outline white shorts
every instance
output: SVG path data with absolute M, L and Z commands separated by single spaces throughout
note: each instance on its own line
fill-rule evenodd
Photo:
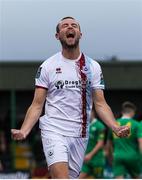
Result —
M 57 162 L 67 162 L 69 166 L 69 177 L 73 179 L 73 178 L 77 178 L 79 176 L 84 158 L 84 156 L 88 141 L 88 138 L 76 137 L 71 137 L 58 134 L 54 132 L 46 131 L 41 131 L 42 142 L 43 144 L 43 148 L 48 166 L 48 167 L 53 164 Z

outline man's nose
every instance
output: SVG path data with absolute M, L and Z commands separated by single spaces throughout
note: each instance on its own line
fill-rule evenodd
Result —
M 70 23 L 68 26 L 68 29 L 73 29 L 72 25 Z

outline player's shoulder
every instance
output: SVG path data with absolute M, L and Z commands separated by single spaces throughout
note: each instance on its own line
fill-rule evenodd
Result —
M 139 121 L 135 119 L 132 119 L 131 123 L 133 128 L 136 130 L 139 130 L 139 127 L 141 130 L 141 125 Z
M 131 125 L 131 126 L 135 127 L 139 126 L 139 123 L 136 119 L 132 118 L 128 118 L 130 119 L 125 119 L 126 123 L 130 123 Z M 121 119 L 120 117 L 120 121 L 123 121 L 122 117 Z
M 131 117 L 130 121 L 135 124 L 139 124 L 139 123 L 136 119 L 132 118 Z
M 135 119 L 132 119 L 133 123 L 137 126 L 139 127 L 141 125 L 139 121 Z
M 100 63 L 95 59 L 92 58 L 85 54 L 84 55 L 87 62 L 88 63 L 95 67 L 99 67 L 98 68 L 100 67 Z
M 46 65 L 50 66 L 53 66 L 54 63 L 57 63 L 61 55 L 61 52 L 59 52 L 55 54 L 50 57 L 43 62 L 41 66 L 48 66 Z

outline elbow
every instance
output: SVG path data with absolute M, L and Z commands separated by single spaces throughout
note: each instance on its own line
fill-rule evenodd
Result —
M 44 106 L 40 106 L 42 105 L 32 103 L 30 107 L 29 108 L 31 111 L 40 113 L 41 114 L 43 107 Z

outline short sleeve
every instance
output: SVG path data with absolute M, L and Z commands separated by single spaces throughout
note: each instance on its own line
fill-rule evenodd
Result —
M 104 89 L 105 88 L 103 75 L 101 67 L 96 61 L 94 64 L 93 62 L 93 71 L 92 75 L 93 73 L 92 82 L 92 88 L 95 89 Z
M 42 64 L 38 69 L 36 74 L 35 81 L 35 86 L 48 89 L 48 83 L 49 85 L 48 76 L 48 72 L 46 71 L 48 71 L 45 66 L 45 64 Z

